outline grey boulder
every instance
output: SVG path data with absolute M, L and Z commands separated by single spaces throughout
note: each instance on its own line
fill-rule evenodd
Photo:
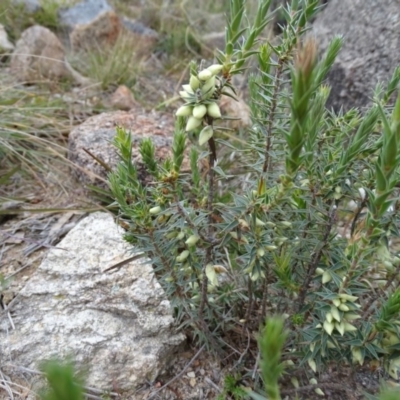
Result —
M 41 361 L 55 357 L 72 357 L 76 364 L 87 371 L 86 384 L 102 390 L 111 390 L 113 386 L 126 390 L 155 379 L 174 358 L 174 354 L 182 344 L 185 336 L 174 332 L 174 323 L 169 302 L 153 274 L 151 265 L 140 260 L 129 263 L 120 268 L 106 272 L 107 268 L 129 257 L 129 247 L 123 240 L 121 231 L 114 222 L 112 216 L 106 213 L 94 213 L 80 221 L 55 248 L 51 249 L 45 259 L 19 295 L 19 299 L 11 312 L 15 329 L 11 329 L 10 321 L 4 314 L 0 320 L 0 356 L 2 371 L 12 371 L 13 366 L 38 369 Z M 7 364 L 11 359 L 13 365 Z
M 332 88 L 331 95 L 328 102 L 328 106 L 338 110 L 342 107 L 347 110 L 353 107 L 364 107 L 370 104 L 374 88 L 378 82 L 387 82 L 400 62 L 400 4 L 398 0 L 330 0 L 327 5 L 315 19 L 312 32 L 318 42 L 322 53 L 335 35 L 344 35 L 344 45 L 336 61 L 328 79 Z

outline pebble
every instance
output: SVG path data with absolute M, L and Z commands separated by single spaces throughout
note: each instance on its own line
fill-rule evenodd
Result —
M 189 382 L 192 387 L 196 386 L 196 382 L 197 383 L 195 378 L 191 378 Z
M 188 372 L 187 375 L 189 378 L 195 378 L 195 372 L 191 371 L 193 372 Z
M 205 374 L 205 370 L 202 368 L 203 369 L 199 369 L 201 370 L 199 371 L 202 376 L 206 375 Z

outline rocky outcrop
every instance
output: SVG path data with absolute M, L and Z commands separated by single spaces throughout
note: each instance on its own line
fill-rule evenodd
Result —
M 71 7 L 62 9 L 59 12 L 61 24 L 70 31 L 70 40 L 73 51 L 87 50 L 104 46 L 114 45 L 121 34 L 124 33 L 127 39 L 132 42 L 132 52 L 135 51 L 141 56 L 150 54 L 154 46 L 158 39 L 158 34 L 154 30 L 150 29 L 139 22 L 130 20 L 119 16 L 106 0 L 84 0 Z
M 11 57 L 10 68 L 11 73 L 20 81 L 27 83 L 33 83 L 45 79 L 56 80 L 67 79 L 71 79 L 80 84 L 87 84 L 88 80 L 82 76 L 71 67 L 65 58 L 65 51 L 63 45 L 55 35 L 48 29 L 39 25 L 35 25 L 24 31 L 16 44 L 15 49 Z
M 152 112 L 146 112 L 137 106 L 128 112 L 119 111 L 101 114 L 90 118 L 82 124 L 72 130 L 69 136 L 68 147 L 68 158 L 79 167 L 73 170 L 76 177 L 85 184 L 98 184 L 102 186 L 106 185 L 105 181 L 107 174 L 107 170 L 92 157 L 88 152 L 98 158 L 112 169 L 117 165 L 119 158 L 116 150 L 112 143 L 116 133 L 116 127 L 120 126 L 131 131 L 134 147 L 132 153 L 133 160 L 137 167 L 141 180 L 146 180 L 147 174 L 141 160 L 139 145 L 143 138 L 151 137 L 156 148 L 156 156 L 160 161 L 171 154 L 172 139 L 174 124 L 173 118 L 169 115 Z
M 72 6 L 67 8 L 67 7 L 60 9 L 59 13 L 60 23 L 65 27 L 71 30 L 73 30 L 76 26 L 90 24 L 94 20 L 100 15 L 113 10 L 109 3 L 105 0 L 84 0 Z
M 317 17 L 313 25 L 313 34 L 318 41 L 321 51 L 325 50 L 334 35 L 344 35 L 344 45 L 329 75 L 329 82 L 332 87 L 331 95 L 328 102 L 328 106 L 338 110 L 342 107 L 347 110 L 353 107 L 363 107 L 371 103 L 373 90 L 378 82 L 387 82 L 400 62 L 400 3 L 395 0 L 330 0 L 326 6 Z
M 114 222 L 111 215 L 104 213 L 94 213 L 80 221 L 55 248 L 51 249 L 45 259 L 19 295 L 18 301 L 11 311 L 14 330 L 6 315 L 0 315 L 0 356 L 2 372 L 12 371 L 12 367 L 7 365 L 8 360 L 12 360 L 12 364 L 28 368 L 38 369 L 41 361 L 55 357 L 72 357 L 78 366 L 87 370 L 87 384 L 102 390 L 109 390 L 115 387 L 126 390 L 155 379 L 160 372 L 172 361 L 175 352 L 184 340 L 184 335 L 174 333 L 171 307 L 161 287 L 153 275 L 152 267 L 142 259 L 131 262 L 117 269 L 105 271 L 111 266 L 129 257 L 129 247 L 123 240 L 121 231 Z

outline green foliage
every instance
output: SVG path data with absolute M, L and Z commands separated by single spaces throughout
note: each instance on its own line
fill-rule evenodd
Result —
M 40 0 L 40 9 L 34 14 L 34 18 L 36 23 L 54 30 L 59 28 L 59 20 L 58 13 L 59 9 L 62 5 L 62 2 L 55 0 Z
M 18 39 L 23 31 L 24 30 L 33 24 L 31 16 L 25 9 L 23 3 L 15 3 L 10 0 L 2 0 L 0 3 L 0 22 L 5 28 L 10 39 L 14 41 Z
M 52 360 L 44 364 L 42 368 L 47 380 L 48 388 L 46 392 L 41 396 L 41 400 L 82 400 L 85 398 L 82 384 L 82 381 L 75 376 L 72 363 L 62 363 L 56 360 Z
M 400 299 L 397 291 L 400 263 L 396 249 L 389 243 L 398 237 L 398 216 L 400 95 L 392 112 L 388 104 L 400 81 L 400 69 L 396 71 L 385 89 L 379 84 L 374 93 L 373 105 L 363 113 L 357 110 L 335 113 L 325 108 L 330 89 L 323 83 L 342 44 L 342 38 L 334 38 L 325 55 L 319 58 L 315 40 L 301 38 L 307 29 L 307 21 L 315 15 L 319 2 L 315 0 L 294 1 L 283 10 L 287 23 L 280 42 L 258 44 L 257 37 L 271 18 L 268 12 L 269 2 L 261 2 L 254 22 L 244 18 L 244 1 L 231 0 L 226 33 L 226 50 L 218 53 L 219 64 L 208 66 L 191 64 L 189 81 L 180 94 L 185 103 L 176 111 L 179 117 L 174 136 L 173 155 L 162 162 L 156 158 L 153 146 L 146 140 L 141 145 L 142 164 L 149 178 L 144 181 L 130 155 L 132 145 L 130 133 L 118 128 L 115 144 L 121 156 L 121 164 L 110 176 L 110 186 L 120 209 L 120 218 L 130 226 L 124 237 L 140 251 L 146 252 L 164 289 L 171 300 L 180 327 L 192 330 L 196 338 L 222 354 L 233 346 L 246 347 L 249 340 L 248 332 L 258 331 L 268 314 L 285 315 L 285 323 L 270 319 L 266 327 L 269 337 L 260 343 L 264 360 L 261 365 L 268 397 L 279 398 L 277 383 L 282 372 L 280 361 L 281 351 L 288 375 L 306 370 L 299 378 L 304 385 L 312 384 L 316 393 L 322 394 L 316 378 L 331 362 L 360 364 L 373 359 L 380 359 L 391 375 L 397 377 L 399 353 Z M 220 118 L 218 104 L 222 96 L 234 93 L 231 76 L 242 72 L 248 59 L 257 55 L 258 71 L 250 76 L 250 90 L 253 125 L 243 143 L 217 126 Z M 219 163 L 220 155 L 229 153 L 235 161 L 233 166 Z M 188 132 L 197 139 L 190 144 L 184 140 Z M 247 171 L 245 181 L 237 171 Z
M 34 12 L 30 12 L 25 6 L 23 1 L 17 2 L 10 0 L 2 0 L 0 3 L 0 23 L 4 25 L 10 38 L 14 41 L 18 40 L 23 31 L 33 25 L 38 24 L 46 27 L 52 30 L 59 30 L 59 21 L 58 12 L 61 6 L 68 4 L 68 0 L 39 0 L 40 8 Z
M 261 361 L 260 363 L 262 372 L 262 376 L 264 380 L 268 397 L 271 400 L 279 400 L 280 398 L 278 381 L 281 376 L 283 371 L 283 367 L 281 363 L 281 354 L 287 335 L 283 329 L 283 320 L 278 318 L 272 318 L 272 317 L 267 320 L 265 329 L 259 340 L 259 344 L 261 355 Z
M 224 400 L 228 398 L 229 398 L 236 400 L 248 399 L 248 394 L 240 385 L 240 383 L 238 377 L 231 375 L 227 375 L 225 378 L 223 391 L 217 396 L 216 400 Z

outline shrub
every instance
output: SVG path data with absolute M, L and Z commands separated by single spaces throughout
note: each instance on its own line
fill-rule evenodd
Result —
M 128 228 L 124 238 L 138 251 L 145 251 L 173 307 L 178 324 L 234 363 L 230 348 L 238 349 L 236 366 L 253 365 L 257 357 L 256 334 L 268 314 L 283 315 L 288 336 L 282 351 L 287 373 L 296 374 L 304 385 L 316 384 L 319 374 L 332 364 L 362 364 L 367 360 L 380 359 L 393 377 L 397 376 L 400 337 L 399 328 L 400 292 L 397 288 L 400 259 L 391 243 L 397 238 L 398 210 L 397 188 L 399 181 L 400 95 L 391 113 L 388 105 L 399 84 L 400 69 L 396 70 L 386 87 L 378 85 L 373 94 L 373 105 L 363 112 L 355 109 L 335 113 L 325 108 L 330 89 L 323 83 L 341 47 L 342 39 L 335 36 L 323 57 L 319 57 L 315 40 L 304 36 L 308 21 L 318 10 L 317 0 L 294 1 L 282 11 L 287 23 L 279 42 L 262 44 L 255 48 L 257 38 L 271 18 L 267 14 L 270 1 L 261 2 L 253 25 L 243 27 L 244 0 L 231 0 L 224 52 L 218 52 L 218 63 L 208 67 L 191 65 L 190 80 L 180 93 L 185 103 L 178 110 L 171 157 L 161 162 L 155 159 L 154 144 L 148 139 L 141 141 L 140 152 L 152 182 L 146 184 L 139 180 L 137 168 L 131 161 L 131 136 L 119 127 L 114 141 L 121 157 L 121 163 L 108 179 L 122 218 Z M 218 102 L 223 95 L 235 96 L 231 76 L 243 72 L 247 58 L 254 55 L 258 58 L 258 72 L 252 75 L 249 82 L 253 123 L 245 142 L 217 127 L 220 117 Z M 232 163 L 225 165 L 222 155 L 228 155 Z M 188 144 L 188 132 L 198 140 Z M 296 388 L 300 381 L 296 378 L 291 381 Z

